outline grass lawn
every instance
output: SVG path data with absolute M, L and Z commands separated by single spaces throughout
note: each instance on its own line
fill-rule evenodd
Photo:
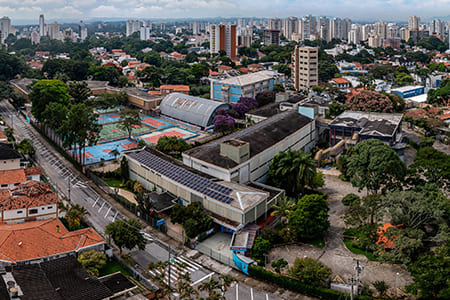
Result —
M 344 240 L 344 243 L 348 250 L 355 254 L 361 254 L 366 256 L 369 260 L 373 261 L 377 261 L 377 259 L 373 254 L 373 253 L 359 249 L 360 248 L 354 248 L 352 245 L 352 241 L 350 240 Z
M 99 277 L 101 277 L 110 274 L 115 273 L 119 271 L 125 276 L 131 276 L 131 274 L 125 269 L 116 261 L 112 259 L 107 262 L 107 263 L 104 267 L 104 268 L 100 270 L 100 274 Z
M 111 187 L 120 188 L 126 190 L 130 192 L 134 192 L 128 188 L 127 187 L 126 185 L 121 182 L 121 180 L 113 178 L 106 178 L 108 179 L 103 178 L 103 180 L 107 185 Z
M 326 246 L 325 241 L 323 238 L 319 238 L 317 239 L 305 242 L 307 244 L 312 245 L 316 247 L 321 249 L 325 247 Z

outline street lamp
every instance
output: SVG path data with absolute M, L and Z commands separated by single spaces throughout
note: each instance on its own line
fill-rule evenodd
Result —
M 400 275 L 398 271 L 396 274 L 395 281 L 395 298 L 398 298 L 398 293 L 397 284 L 398 276 Z
M 68 200 L 70 203 L 70 199 L 71 197 L 70 198 L 71 188 L 71 178 L 69 175 L 68 180 Z

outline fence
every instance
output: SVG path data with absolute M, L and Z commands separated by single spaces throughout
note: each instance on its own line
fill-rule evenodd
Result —
M 232 267 L 236 269 L 236 267 L 233 261 L 233 258 L 222 254 L 206 246 L 199 244 L 198 244 L 195 249 L 204 254 L 222 263 Z
M 131 266 L 124 263 L 120 258 L 115 255 L 117 254 L 113 254 L 113 259 L 123 268 L 129 272 L 132 276 L 136 278 L 147 287 L 151 289 L 152 290 L 158 290 L 159 288 L 154 285 L 150 282 L 147 280 L 148 279 L 141 274 L 146 272 L 141 268 L 140 272 Z

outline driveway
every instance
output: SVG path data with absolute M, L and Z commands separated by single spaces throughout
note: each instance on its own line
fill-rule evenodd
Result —
M 378 262 L 370 261 L 364 256 L 354 254 L 347 249 L 343 242 L 342 235 L 345 229 L 345 225 L 342 217 L 346 208 L 341 201 L 342 197 L 349 193 L 354 193 L 364 197 L 365 192 L 361 193 L 348 182 L 344 182 L 335 176 L 324 174 L 325 187 L 320 190 L 329 195 L 328 201 L 330 209 L 329 213 L 330 227 L 327 234 L 326 241 L 326 246 L 323 250 L 310 245 L 294 245 L 277 247 L 273 248 L 269 254 L 269 261 L 277 260 L 281 257 L 285 258 L 291 267 L 296 258 L 305 256 L 320 260 L 323 263 L 331 268 L 334 276 L 339 275 L 344 281 L 348 282 L 351 277 L 355 277 L 355 272 L 356 260 L 358 260 L 360 265 L 364 268 L 360 276 L 362 283 L 366 284 L 378 281 L 384 281 L 392 287 L 403 287 L 413 282 L 409 274 L 403 266 L 399 265 L 382 264 Z

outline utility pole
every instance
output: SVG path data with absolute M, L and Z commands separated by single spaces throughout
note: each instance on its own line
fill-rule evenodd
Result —
M 69 174 L 68 181 L 68 199 L 69 203 L 70 201 L 71 196 L 70 198 L 71 187 L 71 178 Z
M 169 300 L 171 299 L 171 247 L 169 244 L 168 251 L 169 249 L 168 253 L 169 257 L 168 263 L 169 261 L 168 268 L 169 268 L 168 271 L 168 294 Z

